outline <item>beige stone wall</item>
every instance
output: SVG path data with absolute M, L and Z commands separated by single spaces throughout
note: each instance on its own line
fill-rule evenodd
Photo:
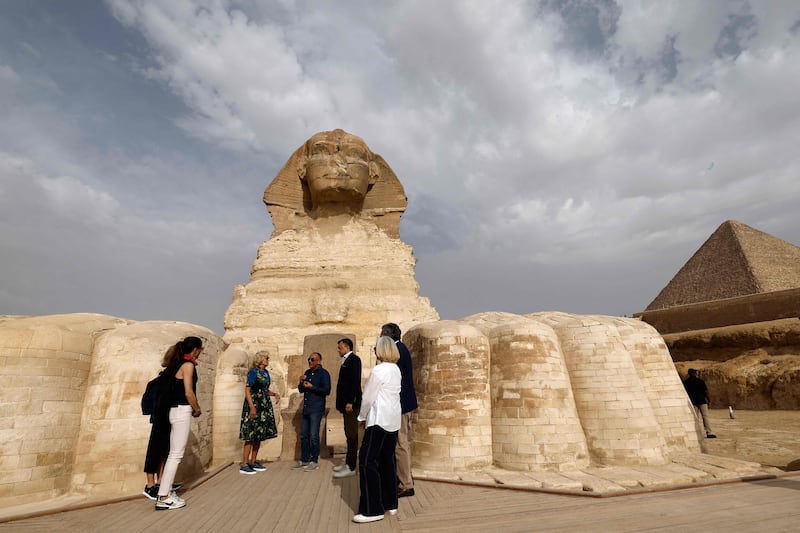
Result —
M 187 476 L 200 474 L 211 462 L 212 404 L 217 356 L 224 346 L 222 339 L 205 328 L 178 322 L 136 322 L 96 314 L 72 314 L 3 320 L 0 324 L 0 344 L 3 408 L 0 422 L 0 507 L 46 500 L 68 494 L 115 496 L 140 492 L 144 480 L 143 463 L 150 430 L 149 418 L 141 414 L 140 400 L 146 383 L 160 371 L 161 357 L 167 348 L 185 336 L 195 335 L 205 339 L 206 348 L 200 359 L 198 393 L 203 415 L 194 421 L 189 443 L 179 474 Z
M 0 363 L 2 409 L 0 413 L 0 507 L 42 500 L 65 494 L 70 490 L 73 464 L 87 382 L 90 374 L 94 336 L 105 330 L 126 325 L 127 321 L 103 315 L 77 314 L 46 317 L 9 318 L 0 323 Z
M 477 328 L 452 321 L 440 321 L 420 325 L 408 331 L 403 338 L 411 353 L 419 408 L 414 412 L 412 465 L 420 469 L 454 471 L 480 469 L 492 463 L 491 406 L 489 383 L 489 341 Z
M 639 320 L 623 318 L 612 318 L 622 341 L 631 356 L 633 363 L 642 382 L 643 388 L 661 430 L 668 452 L 700 452 L 693 413 L 680 377 L 676 369 L 664 340 L 652 326 Z
M 560 313 L 542 313 L 534 315 L 551 324 L 558 335 L 569 371 L 576 402 L 593 462 L 601 464 L 635 464 L 658 465 L 667 463 L 665 441 L 637 370 L 612 321 L 607 317 L 577 316 Z
M 662 335 L 735 325 L 739 325 L 800 317 L 800 288 L 796 288 L 699 303 L 684 305 L 649 311 L 645 311 L 640 314 L 642 320 L 654 326 Z
M 242 461 L 243 443 L 239 438 L 243 404 L 245 396 L 245 384 L 256 350 L 248 351 L 240 345 L 232 345 L 221 354 L 217 364 L 215 386 L 213 398 L 213 462 L 215 466 L 231 461 Z M 271 381 L 270 390 L 279 394 L 282 398 L 288 395 L 281 384 L 286 381 L 279 365 L 273 365 L 271 353 L 269 370 Z M 280 437 L 262 442 L 259 454 L 260 459 L 273 460 L 281 456 L 281 446 Z M 273 408 L 278 431 L 282 431 L 280 405 L 273 402 Z
M 204 339 L 204 350 L 199 359 L 197 393 L 203 415 L 193 419 L 187 448 L 179 470 L 179 479 L 198 476 L 210 465 L 212 452 L 211 442 L 213 414 L 212 404 L 217 358 L 224 345 L 219 337 L 206 328 L 179 322 L 148 321 L 131 324 L 102 334 L 96 339 L 81 420 L 73 470 L 72 491 L 89 495 L 130 494 L 140 490 L 144 479 L 143 466 L 150 430 L 149 417 L 141 415 L 141 396 L 147 382 L 158 374 L 163 353 L 173 344 L 186 336 L 193 335 Z
M 246 351 L 240 346 L 230 347 L 221 354 L 217 364 L 216 381 L 213 399 L 214 432 L 213 436 L 214 464 L 219 465 L 229 461 L 241 461 L 243 443 L 239 439 L 239 432 L 241 419 L 242 403 L 244 396 L 244 385 L 249 367 L 251 352 Z
M 235 288 L 233 300 L 225 315 L 225 339 L 230 345 L 243 344 L 248 350 L 267 349 L 280 359 L 284 372 L 286 357 L 301 354 L 305 336 L 349 331 L 358 336 L 355 352 L 362 354 L 372 347 L 383 323 L 396 322 L 405 330 L 415 324 L 439 319 L 428 299 L 418 296 L 419 287 L 414 277 L 415 260 L 410 246 L 389 236 L 372 223 L 355 218 L 341 216 L 307 221 L 305 228 L 288 230 L 262 243 L 252 268 L 251 281 Z M 321 352 L 328 361 L 336 356 L 335 345 Z
M 692 410 L 663 340 L 652 327 L 634 319 L 549 312 L 521 316 L 508 313 L 484 313 L 453 321 L 430 322 L 410 329 L 404 337 L 415 365 L 415 382 L 420 402 L 414 432 L 413 465 L 423 470 L 455 472 L 476 469 L 490 463 L 511 470 L 534 471 L 568 471 L 595 465 L 662 465 L 668 463 L 672 452 L 700 451 Z M 490 384 L 490 394 L 480 386 L 486 379 Z
M 514 470 L 531 470 L 547 467 L 557 470 L 581 468 L 589 465 L 589 454 L 586 440 L 575 403 L 568 371 L 556 333 L 547 325 L 531 320 L 524 320 L 492 328 L 489 333 L 491 346 L 492 428 L 493 455 L 496 466 Z

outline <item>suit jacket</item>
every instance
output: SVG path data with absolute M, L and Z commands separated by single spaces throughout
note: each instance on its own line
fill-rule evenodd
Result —
M 338 411 L 344 413 L 346 404 L 349 403 L 353 404 L 353 408 L 357 413 L 360 407 L 362 397 L 361 382 L 361 378 L 362 366 L 360 358 L 354 353 L 350 352 L 341 366 L 337 382 L 335 406 Z
M 417 398 L 415 392 L 414 385 L 412 364 L 410 354 L 408 348 L 400 341 L 395 342 L 400 355 L 397 365 L 401 372 L 401 387 L 400 398 L 402 413 L 404 414 L 412 411 L 418 408 Z

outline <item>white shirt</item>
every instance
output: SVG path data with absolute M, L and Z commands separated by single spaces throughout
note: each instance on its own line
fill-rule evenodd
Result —
M 362 403 L 358 417 L 358 421 L 366 421 L 366 427 L 377 425 L 388 432 L 399 431 L 401 423 L 401 407 L 400 402 L 401 374 L 399 369 L 395 363 L 381 362 L 373 368 L 367 380 L 362 397 Z

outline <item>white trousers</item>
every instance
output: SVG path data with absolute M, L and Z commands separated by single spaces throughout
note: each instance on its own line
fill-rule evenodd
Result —
M 190 432 L 192 415 L 192 407 L 189 405 L 181 405 L 170 408 L 169 419 L 171 424 L 170 441 L 170 449 L 165 464 L 163 474 L 160 481 L 158 496 L 167 496 L 170 492 L 172 488 L 178 468 L 184 454 Z

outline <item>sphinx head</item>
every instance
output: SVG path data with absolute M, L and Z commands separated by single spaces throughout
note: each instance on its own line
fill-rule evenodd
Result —
M 318 215 L 349 212 L 354 213 L 360 212 L 369 189 L 374 185 L 378 176 L 378 169 L 371 151 L 361 138 L 339 129 L 315 134 L 304 145 L 297 169 L 298 175 L 306 188 L 310 197 L 312 211 Z
M 275 236 L 298 225 L 304 226 L 306 221 L 333 218 L 341 220 L 337 215 L 346 215 L 374 223 L 391 236 L 398 237 L 399 222 L 408 202 L 402 186 L 394 173 L 380 155 L 372 152 L 361 138 L 339 129 L 316 133 L 295 151 L 264 192 L 264 201 L 272 217 Z

